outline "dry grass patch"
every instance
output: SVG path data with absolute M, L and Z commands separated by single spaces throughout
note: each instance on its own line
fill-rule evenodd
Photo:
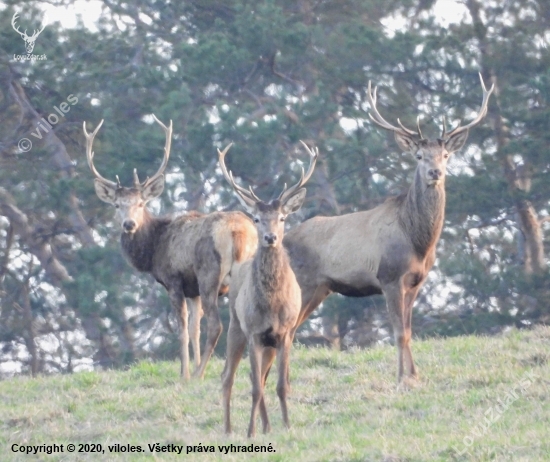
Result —
M 273 454 L 219 454 L 218 445 L 248 445 L 252 442 L 245 437 L 251 403 L 248 361 L 242 360 L 233 390 L 232 413 L 235 434 L 227 436 L 222 433 L 221 382 L 222 359 L 214 358 L 209 365 L 205 379 L 184 384 L 179 381 L 177 363 L 142 362 L 125 371 L 92 372 L 32 379 L 20 376 L 0 383 L 0 461 L 64 460 L 98 461 L 103 460 L 181 460 L 182 456 L 166 453 L 150 453 L 148 444 L 170 445 L 214 445 L 217 452 L 182 455 L 189 460 L 366 461 L 550 461 L 548 433 L 550 426 L 549 374 L 550 328 L 538 328 L 531 331 L 512 331 L 497 337 L 464 337 L 415 341 L 413 348 L 421 376 L 419 381 L 409 381 L 398 386 L 395 382 L 395 347 L 386 345 L 367 350 L 336 351 L 295 346 L 291 354 L 291 390 L 289 405 L 292 428 L 288 431 L 283 429 L 273 375 L 268 381 L 266 392 L 273 431 L 268 435 L 259 435 L 252 443 L 276 448 Z M 28 456 L 10 451 L 12 444 L 54 444 L 101 443 L 106 454 L 66 454 Z M 138 445 L 146 452 L 132 455 L 108 453 L 107 446 L 115 443 Z M 485 417 L 507 398 L 511 401 L 494 422 L 486 423 Z M 526 387 L 526 373 L 533 379 Z M 516 399 L 509 398 L 511 392 L 518 394 Z

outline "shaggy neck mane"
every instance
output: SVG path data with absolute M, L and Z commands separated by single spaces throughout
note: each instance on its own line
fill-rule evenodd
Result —
M 429 250 L 435 246 L 440 236 L 444 220 L 445 198 L 445 194 L 444 183 L 434 186 L 428 186 L 421 180 L 419 171 L 417 169 L 414 180 L 407 194 L 401 197 L 399 215 L 399 223 L 403 229 L 410 238 L 416 252 L 421 258 L 425 257 Z
M 284 246 L 280 245 L 276 247 L 267 247 L 259 246 L 257 253 L 253 261 L 252 276 L 256 294 L 259 300 L 265 300 L 267 302 L 280 291 L 280 287 L 285 284 L 285 279 L 284 274 L 290 267 L 289 259 Z
M 121 244 L 124 252 L 130 262 L 138 271 L 145 272 L 151 272 L 153 268 L 153 257 L 155 253 L 157 242 L 160 242 L 160 237 L 172 219 L 155 217 L 147 210 L 145 209 L 143 222 L 136 232 L 132 234 L 123 232 L 121 235 Z

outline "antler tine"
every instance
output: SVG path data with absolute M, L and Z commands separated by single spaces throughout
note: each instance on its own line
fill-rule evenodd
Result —
M 42 28 L 38 31 L 35 30 L 33 34 L 33 38 L 36 34 L 36 36 L 40 34 L 45 28 L 46 24 L 45 25 L 46 19 L 43 19 L 42 26 Z
M 417 120 L 417 133 L 412 130 L 405 127 L 402 123 L 399 118 L 397 120 L 400 127 L 404 132 L 410 135 L 415 136 L 417 135 L 420 136 L 420 139 L 423 139 L 420 129 L 420 125 L 419 116 L 418 115 Z
M 446 133 L 447 135 L 446 128 L 447 130 L 446 123 L 446 117 L 444 116 L 443 115 L 442 122 L 443 127 L 441 137 L 442 140 L 445 139 Z
M 278 199 L 279 201 L 284 202 L 301 188 L 309 180 L 313 173 L 315 165 L 319 155 L 319 151 L 317 147 L 313 149 L 309 148 L 304 141 L 300 140 L 300 142 L 305 148 L 310 156 L 310 163 L 308 168 L 307 173 L 304 174 L 304 170 L 302 166 L 300 180 L 293 186 L 288 189 L 286 187 L 286 183 Z
M 225 160 L 224 162 L 225 156 L 226 154 L 233 144 L 233 143 L 228 144 L 222 152 L 219 148 L 217 149 L 219 157 L 219 164 L 223 174 L 227 181 L 231 183 L 231 178 L 225 165 Z
M 83 129 L 86 140 L 86 150 L 87 160 L 89 167 L 94 175 L 97 179 L 104 183 L 112 186 L 117 188 L 117 184 L 115 182 L 108 180 L 99 174 L 95 167 L 93 163 L 94 153 L 92 149 L 93 141 L 96 135 L 103 124 L 104 120 L 102 119 L 93 132 L 89 134 L 86 129 L 86 122 L 83 122 Z
M 19 26 L 16 25 L 16 22 L 19 16 L 19 13 L 15 13 L 13 17 L 12 16 L 12 21 L 11 23 L 14 30 L 19 33 L 22 37 L 26 36 L 26 30 L 25 33 L 24 33 L 19 30 Z
M 250 186 L 249 190 L 248 190 L 238 185 L 234 180 L 232 172 L 227 170 L 225 163 L 225 156 L 233 143 L 231 143 L 222 151 L 217 149 L 219 157 L 219 164 L 223 174 L 225 178 L 234 190 L 241 198 L 244 202 L 250 205 L 253 205 L 258 202 L 263 202 L 256 195 Z
M 255 193 L 252 188 L 252 186 L 249 186 L 249 191 L 252 196 L 254 199 L 254 200 L 258 202 L 262 202 L 262 201 Z
M 153 114 L 154 119 L 162 128 L 165 133 L 166 139 L 163 158 L 162 162 L 157 172 L 151 177 L 146 179 L 142 186 L 139 184 L 139 180 L 135 171 L 134 175 L 134 181 L 137 181 L 139 186 L 144 187 L 162 175 L 167 165 L 170 153 L 171 148 L 171 144 L 173 124 L 171 119 L 168 128 Z
M 420 126 L 420 115 L 418 115 L 417 118 L 417 127 L 418 135 L 422 141 L 424 138 L 421 131 Z
M 487 90 L 484 82 L 481 73 L 479 73 L 480 80 L 483 92 L 483 97 L 481 106 L 477 116 L 474 120 L 467 125 L 463 126 L 459 126 L 452 130 L 448 133 L 446 133 L 447 138 L 462 132 L 468 130 L 473 127 L 480 123 L 487 113 L 488 109 L 488 104 L 489 98 L 493 91 L 495 87 L 494 82 L 489 90 Z
M 250 186 L 248 190 L 238 185 L 235 181 L 233 175 L 231 171 L 229 171 L 229 181 L 234 190 L 241 199 L 246 203 L 250 205 L 253 205 L 257 203 L 262 202 L 262 200 L 256 196 L 251 187 Z
M 375 87 L 373 94 L 371 87 L 371 82 L 369 79 L 368 86 L 368 90 L 367 94 L 371 108 L 372 115 L 369 111 L 369 116 L 372 121 L 376 124 L 385 129 L 404 134 L 416 136 L 418 134 L 413 131 L 403 126 L 399 119 L 398 120 L 399 127 L 393 125 L 388 122 L 382 117 L 377 108 L 377 87 Z

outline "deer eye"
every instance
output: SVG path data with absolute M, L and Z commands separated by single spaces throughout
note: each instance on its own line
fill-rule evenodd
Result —
M 422 158 L 422 154 L 418 153 L 416 155 L 417 160 L 421 160 Z
M 254 223 L 259 223 L 260 221 L 261 220 L 257 217 L 254 217 L 253 219 Z
M 143 207 L 144 205 L 143 201 L 142 203 L 141 201 L 138 205 L 139 207 Z
M 285 217 L 283 216 L 284 217 L 280 217 L 280 221 L 283 222 L 285 221 Z
M 117 208 L 118 210 L 119 206 L 118 204 L 117 204 L 115 204 L 115 208 Z

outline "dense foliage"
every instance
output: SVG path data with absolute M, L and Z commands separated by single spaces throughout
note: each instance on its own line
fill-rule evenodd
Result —
M 436 137 L 444 115 L 450 126 L 470 119 L 482 102 L 478 71 L 496 87 L 485 123 L 473 129 L 465 148 L 453 158 L 448 169 L 446 225 L 438 249 L 438 260 L 415 305 L 414 332 L 421 335 L 498 331 L 509 324 L 522 327 L 550 321 L 550 287 L 548 265 L 550 218 L 550 135 L 550 9 L 544 0 L 510 0 L 495 2 L 389 1 L 201 1 L 175 2 L 102 0 L 101 14 L 91 29 L 80 20 L 73 29 L 50 23 L 37 39 L 34 53 L 47 55 L 47 61 L 16 61 L 13 56 L 24 52 L 24 43 L 9 23 L 17 11 L 22 29 L 39 27 L 46 2 L 5 2 L 0 20 L 0 333 L 0 360 L 3 371 L 71 371 L 83 365 L 121 366 L 141 357 L 174 357 L 176 350 L 176 325 L 164 290 L 150 278 L 139 274 L 124 261 L 119 248 L 119 226 L 111 208 L 97 199 L 85 157 L 82 121 L 93 127 L 106 120 L 95 141 L 96 166 L 104 176 L 130 184 L 134 166 L 143 178 L 157 170 L 164 145 L 163 133 L 152 121 L 151 113 L 175 126 L 165 192 L 152 206 L 157 214 L 239 208 L 218 170 L 215 148 L 234 142 L 228 163 L 245 184 L 257 183 L 259 196 L 267 197 L 295 178 L 305 155 L 298 140 L 320 147 L 321 159 L 308 188 L 308 199 L 294 223 L 319 214 L 334 215 L 372 208 L 390 195 L 407 190 L 416 160 L 399 152 L 392 136 L 375 127 L 367 117 L 366 88 L 369 80 L 379 87 L 379 107 L 386 118 L 413 126 L 418 113 L 425 134 Z M 304 335 L 319 332 L 342 346 L 369 344 L 389 335 L 383 298 L 351 299 L 333 295 L 324 303 L 316 319 L 304 326 Z M 71 109 L 46 132 L 39 132 L 40 123 L 64 103 Z M 47 5 L 73 6 L 74 0 L 50 0 Z M 23 137 L 33 142 L 26 153 L 18 143 Z M 440 8 L 453 3 L 460 15 Z

